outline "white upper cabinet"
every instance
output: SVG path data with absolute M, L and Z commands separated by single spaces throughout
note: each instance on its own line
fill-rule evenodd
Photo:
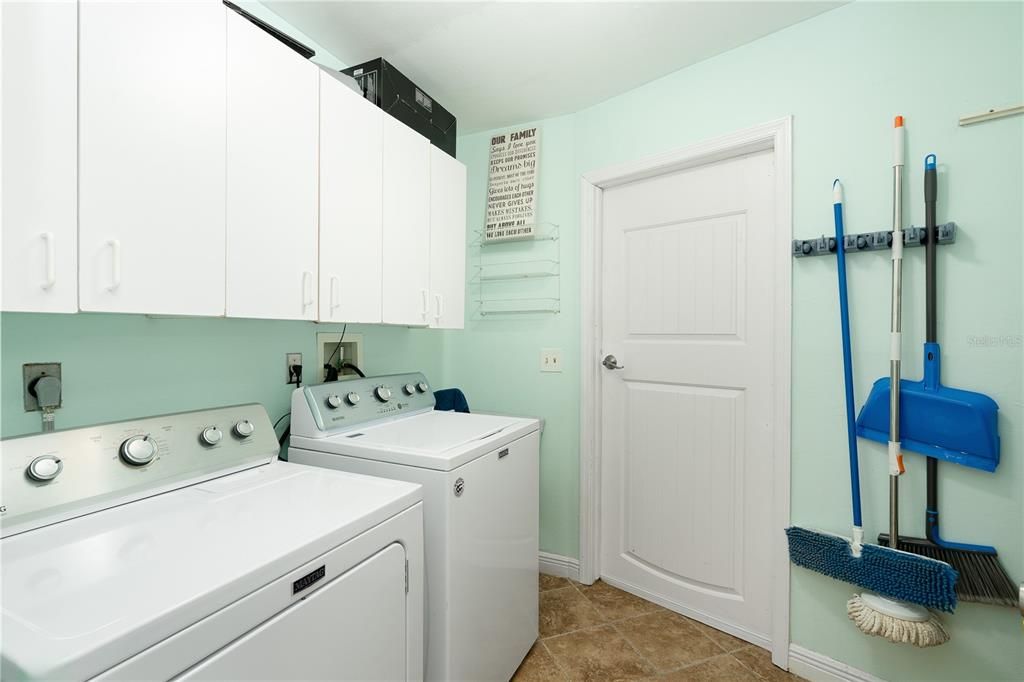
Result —
M 227 88 L 226 315 L 236 317 L 314 320 L 317 314 L 317 221 L 318 67 L 230 9 L 227 13 Z
M 82 2 L 79 7 L 79 297 L 82 310 L 187 315 L 224 315 L 225 276 L 225 10 L 220 2 L 175 0 L 154 2 Z
M 461 330 L 464 326 L 465 298 L 466 215 L 466 169 L 464 165 L 436 147 L 430 146 L 430 153 L 430 327 Z
M 382 310 L 384 323 L 418 326 L 429 325 L 429 277 L 430 145 L 427 139 L 389 115 L 383 116 L 383 261 Z
M 323 321 L 380 323 L 382 319 L 382 130 L 385 113 L 326 72 L 320 72 L 320 242 L 319 319 Z
M 77 7 L 74 1 L 59 2 L 0 2 L 2 61 L 2 123 L 0 172 L 3 198 L 0 225 L 2 236 L 2 309 L 8 311 L 77 312 L 77 106 Z

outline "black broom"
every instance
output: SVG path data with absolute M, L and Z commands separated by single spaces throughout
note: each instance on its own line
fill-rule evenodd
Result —
M 1018 588 L 1001 566 L 995 547 L 949 542 L 940 537 L 938 502 L 938 459 L 929 457 L 927 461 L 927 479 L 926 538 L 898 537 L 898 549 L 945 562 L 951 565 L 959 574 L 955 587 L 959 601 L 1011 606 L 1018 606 Z M 934 344 L 934 353 L 939 353 L 937 344 L 935 262 L 937 235 L 935 214 L 937 189 L 935 161 L 934 154 L 925 159 L 926 250 L 926 344 Z M 880 534 L 878 540 L 879 545 L 889 546 L 889 534 Z M 926 345 L 926 353 L 933 351 Z

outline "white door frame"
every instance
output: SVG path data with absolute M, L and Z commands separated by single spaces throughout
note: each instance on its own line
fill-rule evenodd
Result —
M 581 178 L 580 234 L 581 244 L 581 399 L 580 428 L 580 581 L 590 584 L 600 576 L 601 406 L 599 365 L 601 352 L 601 299 L 599 281 L 602 252 L 602 191 L 630 182 L 766 150 L 773 150 L 775 166 L 775 251 L 763 256 L 774 259 L 776 286 L 772 317 L 774 424 L 772 507 L 772 527 L 777 530 L 772 546 L 772 660 L 778 666 L 788 669 L 790 565 L 784 529 L 790 521 L 791 361 L 792 117 L 786 117 L 678 150 L 586 173 Z

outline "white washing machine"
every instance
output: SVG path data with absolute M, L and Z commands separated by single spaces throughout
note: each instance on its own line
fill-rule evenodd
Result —
M 342 473 L 276 461 L 279 443 L 261 405 L 242 405 L 2 440 L 2 640 L 0 644 L 0 675 L 3 679 L 202 680 L 422 680 L 423 662 L 423 552 L 421 487 L 409 483 Z
M 502 416 L 434 411 L 434 397 L 423 374 L 403 374 L 308 386 L 293 392 L 289 461 L 420 483 L 424 491 L 427 603 L 426 676 L 429 681 L 509 680 L 538 636 L 539 421 Z

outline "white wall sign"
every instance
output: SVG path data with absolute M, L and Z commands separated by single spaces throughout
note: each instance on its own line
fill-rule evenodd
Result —
M 515 130 L 492 137 L 490 147 L 488 193 L 484 241 L 502 241 L 533 238 L 534 234 L 536 203 L 536 182 L 539 147 L 539 130 L 535 127 Z

